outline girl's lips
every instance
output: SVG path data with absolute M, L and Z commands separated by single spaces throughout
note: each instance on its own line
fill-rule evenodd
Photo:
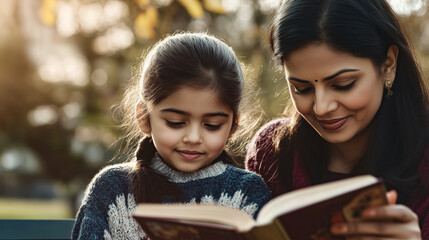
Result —
M 346 118 L 333 119 L 329 120 L 319 120 L 319 123 L 321 127 L 325 130 L 332 131 L 336 130 L 340 128 L 345 124 L 348 119 L 348 117 L 344 117 Z
M 202 155 L 202 153 L 197 151 L 178 150 L 177 152 L 184 158 L 188 160 L 192 160 L 196 159 Z

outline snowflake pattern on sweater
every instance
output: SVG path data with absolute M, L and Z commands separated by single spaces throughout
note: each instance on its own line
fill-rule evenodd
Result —
M 132 218 L 131 215 L 134 211 L 136 207 L 136 204 L 132 195 L 133 194 L 128 194 L 127 199 L 125 199 L 125 196 L 121 194 L 116 199 L 116 203 L 109 206 L 108 215 L 108 220 L 109 232 L 106 228 L 104 231 L 104 235 L 105 239 L 148 239 L 144 233 L 138 225 Z
M 109 166 L 100 171 L 91 181 L 86 190 L 84 199 L 78 213 L 75 225 L 72 234 L 72 239 L 140 239 L 149 240 L 147 236 L 132 216 L 137 204 L 131 191 L 128 175 L 135 163 L 126 163 Z M 182 188 L 187 198 L 185 204 L 213 204 L 227 206 L 241 210 L 256 218 L 262 206 L 270 200 L 270 193 L 264 182 L 259 175 L 237 168 L 219 161 L 195 172 L 189 173 L 180 172 L 172 169 L 156 155 L 151 167 L 159 173 L 168 177 Z

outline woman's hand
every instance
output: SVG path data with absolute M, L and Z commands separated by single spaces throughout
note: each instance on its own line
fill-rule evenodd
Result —
M 336 235 L 342 235 L 350 239 L 409 239 L 421 239 L 420 229 L 417 215 L 412 210 L 405 206 L 396 204 L 397 195 L 395 191 L 391 191 L 387 193 L 387 197 L 389 205 L 379 207 L 369 208 L 362 212 L 362 221 L 337 224 L 333 225 L 331 229 L 332 233 Z

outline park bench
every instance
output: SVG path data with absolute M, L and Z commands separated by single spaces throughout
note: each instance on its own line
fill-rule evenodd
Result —
M 75 220 L 73 219 L 7 219 L 0 219 L 0 240 L 18 240 L 16 239 L 25 240 L 43 240 L 47 239 L 54 240 L 52 239 L 61 240 L 70 240 L 72 228 Z

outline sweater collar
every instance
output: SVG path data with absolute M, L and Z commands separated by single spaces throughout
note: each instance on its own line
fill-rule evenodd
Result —
M 172 182 L 179 183 L 187 182 L 211 177 L 217 176 L 225 172 L 228 165 L 221 161 L 218 161 L 203 168 L 193 172 L 181 172 L 177 170 L 172 168 L 164 162 L 161 158 L 157 152 L 152 161 L 151 165 L 152 169 L 163 175 L 167 176 Z

